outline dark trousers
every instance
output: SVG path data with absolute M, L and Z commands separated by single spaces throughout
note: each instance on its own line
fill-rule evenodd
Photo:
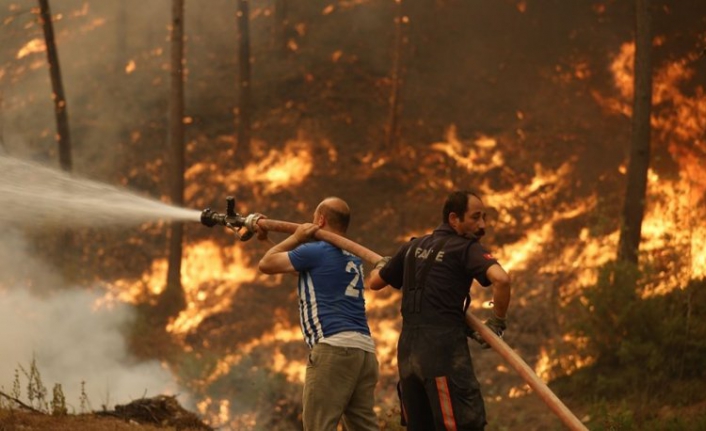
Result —
M 418 326 L 410 327 L 403 327 L 398 346 L 398 361 L 402 407 L 409 431 L 451 430 L 482 431 L 486 423 L 484 404 L 478 381 L 475 376 L 464 328 L 460 327 L 447 328 Z

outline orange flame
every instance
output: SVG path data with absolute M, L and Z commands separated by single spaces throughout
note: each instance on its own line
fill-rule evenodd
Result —
M 186 298 L 187 306 L 166 329 L 175 334 L 185 334 L 199 325 L 206 317 L 230 308 L 233 295 L 242 283 L 254 281 L 258 273 L 253 267 L 241 248 L 235 247 L 224 249 L 213 241 L 204 241 L 185 246 L 182 270 L 182 284 Z M 167 266 L 167 259 L 156 259 L 151 268 L 138 280 L 117 280 L 108 287 L 108 292 L 96 306 L 109 306 L 115 301 L 134 303 L 150 301 L 163 291 L 166 278 Z M 209 289 L 203 286 L 216 286 Z
M 210 182 L 229 185 L 236 184 L 247 184 L 254 186 L 261 187 L 264 194 L 274 193 L 288 186 L 295 186 L 304 182 L 313 170 L 313 157 L 310 143 L 300 140 L 287 142 L 284 149 L 280 151 L 273 149 L 269 150 L 266 155 L 258 161 L 249 163 L 242 169 L 233 170 L 228 172 L 217 169 L 214 163 L 196 163 L 189 168 L 185 175 L 188 182 L 185 191 L 186 200 L 192 200 L 201 193 L 203 183 L 197 179 L 201 176 L 207 176 Z
M 313 168 L 313 158 L 311 154 L 310 146 L 306 143 L 297 141 L 290 141 L 286 145 L 283 151 L 270 150 L 266 156 L 257 164 L 252 163 L 245 167 L 242 173 L 238 173 L 239 176 L 231 175 L 232 178 L 226 181 L 234 181 L 240 178 L 246 178 L 251 182 L 260 182 L 265 184 L 264 189 L 265 193 L 272 193 L 277 191 L 286 186 L 291 186 L 301 184 L 311 172 Z
M 186 248 L 183 262 L 182 283 L 186 297 L 187 307 L 166 327 L 168 331 L 177 334 L 185 334 L 197 327 L 207 317 L 231 308 L 232 298 L 242 283 L 254 281 L 257 275 L 257 271 L 250 263 L 250 259 L 244 255 L 243 249 L 239 247 L 224 249 L 211 240 L 202 242 Z M 202 286 L 215 284 L 217 288 L 205 291 Z
M 504 165 L 504 159 L 501 153 L 496 150 L 496 140 L 490 137 L 484 136 L 479 137 L 474 143 L 474 147 L 470 147 L 461 142 L 458 136 L 456 126 L 452 124 L 448 129 L 446 135 L 446 142 L 441 142 L 433 143 L 430 148 L 444 153 L 455 161 L 460 166 L 464 167 L 470 171 L 487 171 L 494 167 L 498 167 Z
M 45 41 L 41 38 L 34 38 L 28 42 L 20 49 L 16 55 L 16 59 L 21 59 L 35 53 L 42 53 L 46 51 L 46 46 Z

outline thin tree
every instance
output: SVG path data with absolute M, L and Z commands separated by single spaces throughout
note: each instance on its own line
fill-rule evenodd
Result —
M 114 112 L 119 113 L 123 113 L 123 115 L 115 115 L 112 121 L 113 126 L 117 128 L 117 133 L 119 145 L 126 146 L 130 143 L 130 129 L 127 124 L 126 113 L 130 112 L 129 97 L 126 97 L 126 89 L 129 88 L 129 82 L 126 78 L 129 55 L 128 52 L 128 7 L 125 0 L 115 3 L 116 10 L 114 12 L 116 17 L 115 28 L 114 69 L 113 71 L 114 79 L 109 80 L 112 90 L 112 102 L 114 106 Z
M 651 128 L 650 123 L 652 99 L 652 67 L 651 54 L 652 38 L 650 4 L 650 0 L 636 0 L 636 27 L 634 73 L 634 93 L 630 155 L 627 171 L 627 181 L 618 249 L 618 261 L 636 265 L 638 261 L 638 253 L 641 235 L 641 229 L 645 207 L 647 183 L 647 175 L 650 162 L 650 140 Z
M 239 52 L 239 93 L 237 138 L 238 136 L 238 158 L 241 160 L 248 160 L 250 153 L 251 125 L 251 77 L 250 54 L 249 21 L 249 0 L 238 0 L 237 7 L 237 33 Z
M 183 70 L 184 52 L 184 0 L 172 0 L 171 51 L 171 63 L 169 109 L 169 145 L 171 158 L 170 181 L 170 193 L 171 203 L 176 206 L 184 206 L 184 168 L 185 164 L 184 133 L 184 74 Z M 161 299 L 166 315 L 172 315 L 184 308 L 185 302 L 181 281 L 181 273 L 183 226 L 182 222 L 172 222 L 171 227 L 166 288 Z
M 7 153 L 7 150 L 5 145 L 4 136 L 4 124 L 3 101 L 3 94 L 1 89 L 0 92 L 0 155 L 3 154 Z
M 387 150 L 392 151 L 396 150 L 398 130 L 399 112 L 399 101 L 400 87 L 402 82 L 401 73 L 401 61 L 403 42 L 403 21 L 404 17 L 402 5 L 402 0 L 394 0 L 396 8 L 394 22 L 395 26 L 394 33 L 394 40 L 392 56 L 392 61 L 391 82 L 392 86 L 389 101 L 389 108 L 387 138 Z
M 127 55 L 127 6 L 124 1 L 119 1 L 116 6 L 118 8 L 116 20 L 116 47 L 114 55 L 115 55 L 115 66 L 114 66 L 116 73 L 120 75 L 123 72 L 126 65 Z
M 287 47 L 288 39 L 287 0 L 275 0 L 274 11 L 274 19 L 273 46 L 278 52 L 285 53 L 288 51 Z
M 40 21 L 43 29 L 49 66 L 56 120 L 57 124 L 57 138 L 59 149 L 59 160 L 61 168 L 65 171 L 72 171 L 71 145 L 68 120 L 68 113 L 66 100 L 64 92 L 55 40 L 50 8 L 48 0 L 39 0 L 40 12 Z

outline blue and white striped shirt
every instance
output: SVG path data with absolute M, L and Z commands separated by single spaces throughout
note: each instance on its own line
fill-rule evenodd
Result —
M 305 341 L 311 348 L 323 338 L 347 331 L 351 331 L 371 336 L 365 313 L 365 306 L 362 262 L 357 256 L 342 250 L 324 241 L 304 243 L 287 254 L 293 266 L 299 273 L 298 293 L 299 297 L 300 324 Z

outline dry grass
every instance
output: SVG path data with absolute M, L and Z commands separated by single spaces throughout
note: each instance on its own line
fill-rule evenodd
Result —
M 93 414 L 70 415 L 56 416 L 19 410 L 2 409 L 0 413 L 0 431 L 93 431 L 190 431 L 192 428 L 158 427 L 154 425 L 140 424 L 134 421 L 127 421 L 117 418 L 100 416 Z

